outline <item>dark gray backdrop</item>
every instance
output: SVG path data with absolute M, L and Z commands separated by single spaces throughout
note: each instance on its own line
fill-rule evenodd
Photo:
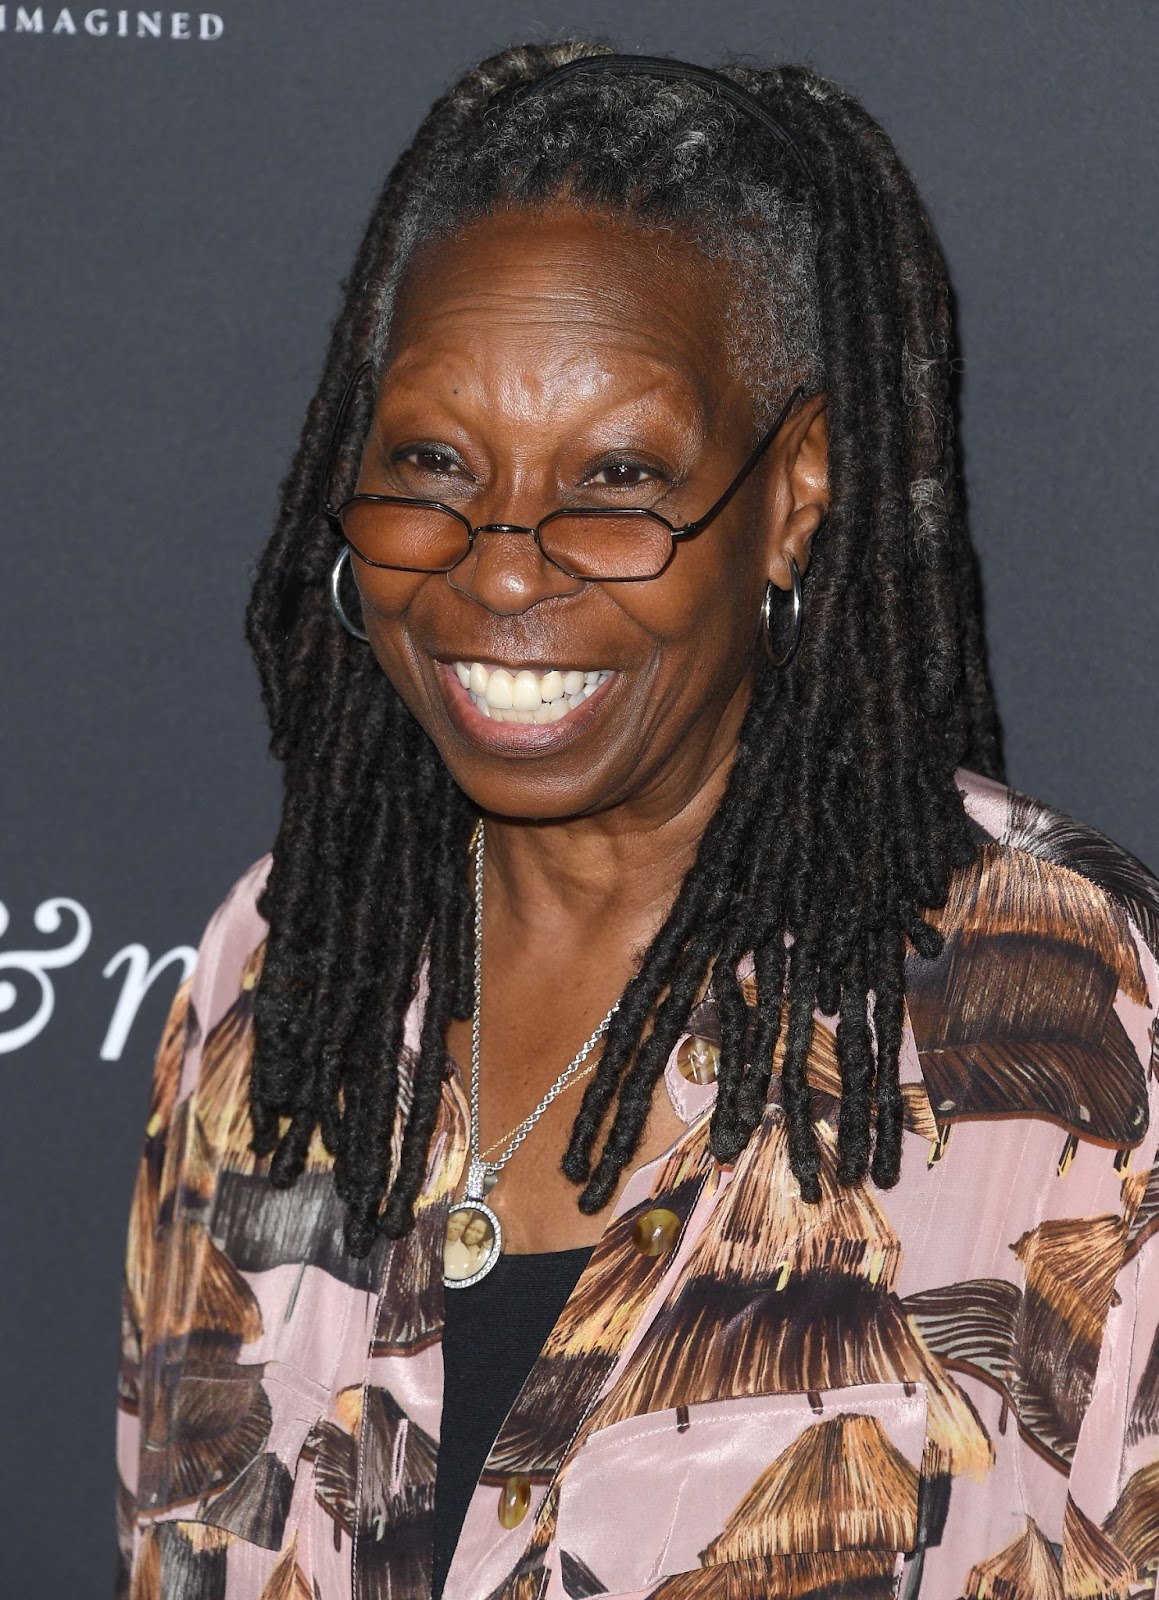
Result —
M 857 90 L 895 138 L 928 200 L 956 280 L 965 361 L 963 432 L 974 527 L 985 573 L 993 656 L 1013 779 L 1159 862 L 1154 434 L 1159 363 L 1155 282 L 1157 12 L 1150 0 L 977 0 L 956 4 L 646 0 L 628 8 L 595 0 L 214 0 L 217 22 L 160 12 L 161 39 L 116 14 L 62 8 L 0 6 L 2 404 L 0 617 L 2 822 L 0 946 L 0 1326 L 5 1442 L 0 1454 L 0 1594 L 62 1600 L 106 1594 L 111 1576 L 113 1388 L 124 1221 L 158 1030 L 189 946 L 230 883 L 272 841 L 277 791 L 241 625 L 250 562 L 264 537 L 350 255 L 377 184 L 428 103 L 471 58 L 511 40 L 585 28 L 636 47 L 715 61 L 725 52 L 810 61 Z M 130 966 L 177 951 L 137 1008 L 123 1000 L 119 1041 L 108 1034 Z

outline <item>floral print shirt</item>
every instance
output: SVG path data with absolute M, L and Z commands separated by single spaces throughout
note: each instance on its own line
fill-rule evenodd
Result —
M 910 960 L 902 1067 L 906 1131 L 902 1181 L 890 1192 L 835 1184 L 836 1019 L 816 1016 L 809 1072 L 824 1166 L 821 1204 L 803 1204 L 790 1169 L 776 1074 L 764 1121 L 733 1168 L 719 1167 L 706 1147 L 717 1027 L 711 995 L 694 1012 L 664 1082 L 685 1130 L 674 1147 L 630 1177 L 585 1271 L 496 1438 L 464 1524 L 445 1590 L 449 1600 L 577 1600 L 604 1594 L 686 1600 L 822 1597 L 1030 1600 L 1133 1595 L 1154 1589 L 1159 1558 L 1159 1206 L 1155 1069 L 1159 882 L 1102 836 L 1010 790 L 963 772 L 958 779 L 981 847 L 936 917 L 947 939 L 936 961 Z M 415 1231 L 354 1261 L 342 1249 L 342 1215 L 320 1143 L 295 1189 L 275 1192 L 247 1144 L 252 999 L 266 928 L 256 908 L 269 858 L 244 874 L 208 925 L 192 977 L 178 990 L 161 1045 L 127 1249 L 119 1429 L 123 1593 L 135 1600 L 423 1600 L 430 1592 L 432 1514 L 441 1412 L 442 1247 L 448 1206 L 465 1168 L 468 1123 L 461 1081 L 449 1073 Z M 416 1048 L 424 998 L 420 981 L 406 1029 Z

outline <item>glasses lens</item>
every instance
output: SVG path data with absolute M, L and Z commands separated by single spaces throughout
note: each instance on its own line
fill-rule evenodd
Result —
M 427 571 L 448 571 L 466 555 L 469 545 L 467 529 L 452 513 L 427 506 L 358 499 L 341 508 L 340 519 L 344 534 L 356 551 L 371 563 L 408 570 Z
M 666 565 L 672 552 L 671 529 L 662 519 L 646 511 L 599 514 L 567 510 L 550 517 L 540 528 L 540 544 L 545 555 L 571 575 L 587 579 L 610 581 L 656 577 Z

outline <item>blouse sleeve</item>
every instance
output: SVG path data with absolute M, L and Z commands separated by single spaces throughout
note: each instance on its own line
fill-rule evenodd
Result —
M 1159 1166 L 1154 1164 L 1138 1174 L 1133 1202 L 1126 1212 L 1125 1261 L 1116 1284 L 1116 1301 L 1109 1324 L 1095 1396 L 1106 1393 L 1120 1416 L 1108 1475 L 1111 1502 L 1099 1530 L 1126 1566 L 1122 1575 L 1133 1594 L 1140 1592 L 1133 1585 L 1143 1582 L 1147 1593 L 1155 1593 L 1159 1574 Z M 1097 1404 L 1087 1420 L 1096 1421 Z M 1076 1537 L 1076 1551 L 1084 1542 Z
M 118 1476 L 117 1507 L 118 1559 L 117 1600 L 129 1596 L 136 1508 L 141 1421 L 139 1411 L 141 1355 L 144 1333 L 147 1292 L 150 1279 L 159 1196 L 168 1135 L 193 1015 L 190 999 L 191 976 L 180 985 L 171 1004 L 156 1056 L 148 1121 L 131 1204 L 122 1293 L 122 1332 L 117 1411 L 116 1446 Z
M 1154 1594 L 1159 1573 L 1159 1074 L 1159 967 L 1149 944 L 1136 935 L 1148 996 L 1149 1038 L 1138 1041 L 1149 1088 L 1150 1114 L 1147 1134 L 1122 1169 L 1118 1223 L 1121 1230 L 1122 1256 L 1103 1336 L 1093 1395 L 1081 1427 L 1070 1482 L 1062 1555 L 1065 1594 Z

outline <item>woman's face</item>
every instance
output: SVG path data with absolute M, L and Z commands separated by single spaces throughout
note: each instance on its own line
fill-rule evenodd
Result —
M 725 273 L 676 241 L 623 220 L 561 206 L 488 217 L 416 257 L 400 290 L 357 488 L 439 500 L 479 523 L 531 525 L 562 505 L 653 506 L 676 525 L 701 517 L 738 471 L 757 438 L 751 400 L 726 357 L 731 302 Z M 677 813 L 733 750 L 757 659 L 761 604 L 768 578 L 788 586 L 787 549 L 804 568 L 809 539 L 824 511 L 824 418 L 819 399 L 785 427 L 764 462 L 708 530 L 678 545 L 666 570 L 653 580 L 613 584 L 575 580 L 546 563 L 529 535 L 485 531 L 453 572 L 434 575 L 393 572 L 353 560 L 374 653 L 464 789 L 484 810 L 513 817 L 562 818 L 626 807 L 659 821 Z M 599 689 L 559 720 L 520 723 L 492 718 L 477 708 L 459 677 L 476 666 L 476 685 L 496 670 L 531 673 L 543 688 L 547 673 L 600 673 Z
M 483 1244 L 486 1238 L 488 1230 L 488 1225 L 485 1219 L 477 1215 L 470 1218 L 463 1232 L 463 1243 L 470 1247 L 477 1247 Z

